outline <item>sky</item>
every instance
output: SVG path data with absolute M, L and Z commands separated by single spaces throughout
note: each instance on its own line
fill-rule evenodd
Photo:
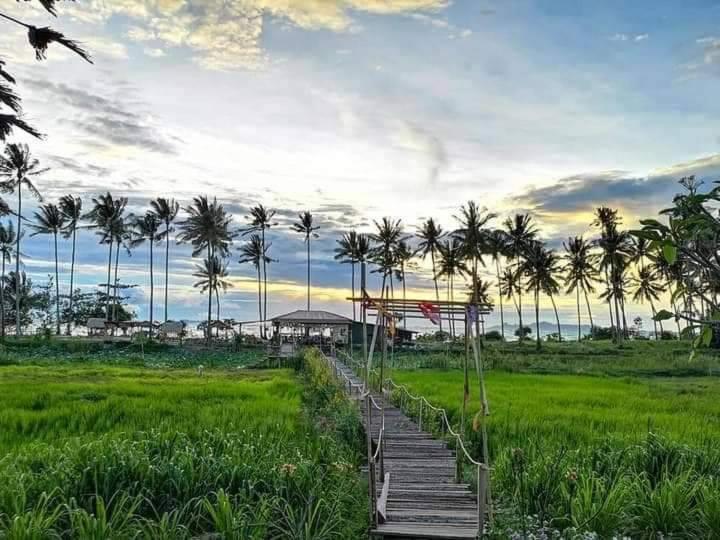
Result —
M 35 25 L 50 25 L 79 41 L 93 54 L 94 66 L 55 46 L 45 62 L 37 62 L 19 27 L 0 20 L 0 56 L 19 80 L 26 117 L 47 136 L 41 141 L 19 137 L 50 170 L 36 181 L 48 203 L 69 192 L 89 199 L 105 191 L 129 197 L 131 209 L 140 215 L 154 196 L 176 197 L 183 205 L 199 193 L 218 198 L 233 215 L 236 227 L 247 225 L 247 208 L 261 202 L 277 210 L 278 225 L 271 231 L 272 255 L 269 314 L 279 314 L 304 307 L 306 247 L 290 225 L 300 211 L 311 210 L 321 228 L 312 248 L 313 307 L 348 314 L 349 267 L 332 260 L 336 240 L 346 230 L 370 231 L 374 220 L 386 216 L 402 219 L 409 234 L 430 215 L 452 230 L 459 205 L 471 199 L 501 216 L 531 211 L 550 245 L 559 248 L 568 235 L 591 234 L 592 209 L 601 204 L 619 208 L 627 226 L 669 204 L 682 176 L 693 174 L 712 182 L 720 171 L 719 91 L 720 87 L 720 1 L 526 0 L 81 0 L 60 3 L 55 20 L 34 2 L 6 2 L 2 10 Z M 206 299 L 192 286 L 195 261 L 186 246 L 171 245 L 170 311 L 173 318 L 202 319 Z M 222 299 L 222 316 L 248 320 L 257 316 L 254 268 L 238 264 L 234 253 L 230 267 L 234 286 Z M 138 285 L 129 299 L 142 319 L 146 317 L 149 286 L 147 247 L 121 257 L 120 279 Z M 80 236 L 78 285 L 89 289 L 102 282 L 107 253 L 89 230 Z M 39 236 L 25 239 L 26 269 L 39 282 L 53 271 L 51 238 Z M 407 279 L 414 298 L 432 296 L 429 266 L 423 262 Z M 68 287 L 69 246 L 61 242 L 61 286 Z M 573 322 L 573 298 L 561 298 L 562 319 Z M 648 306 L 632 306 L 631 313 L 647 316 Z M 603 324 L 605 309 L 597 304 L 597 320 Z M 157 299 L 164 277 L 156 275 Z M 553 320 L 545 305 L 541 318 Z

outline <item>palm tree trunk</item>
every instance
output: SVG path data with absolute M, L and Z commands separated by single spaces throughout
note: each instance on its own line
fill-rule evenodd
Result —
M 0 277 L 0 337 L 3 342 L 5 339 L 5 307 L 4 288 L 5 270 L 6 258 L 4 252 L 2 255 L 2 273 Z
M 403 297 L 403 328 L 405 329 L 407 328 L 406 321 L 406 308 L 405 304 L 406 300 L 406 290 L 405 269 L 404 264 L 401 264 L 402 285 Z
M 211 334 L 212 309 L 213 277 L 213 271 L 212 254 L 211 249 L 208 245 L 208 268 L 209 272 L 208 289 L 208 306 L 207 317 L 206 340 L 208 345 L 210 344 Z
M 616 326 L 613 317 L 613 313 L 612 304 L 610 299 L 608 296 L 608 305 L 610 321 L 610 325 L 611 329 Z M 607 269 L 605 269 L 606 286 L 608 291 L 610 291 L 611 287 L 609 275 Z
M 502 341 L 505 341 L 504 324 L 504 316 L 503 301 L 501 289 L 501 273 L 500 268 L 499 261 L 500 260 L 496 259 L 496 272 L 498 284 L 498 294 L 500 310 L 501 328 L 501 335 Z
M 627 319 L 626 321 L 625 300 L 623 295 L 619 295 L 619 303 L 620 305 L 623 324 L 623 337 L 627 338 L 629 335 L 628 330 Z
M 594 326 L 594 324 L 588 296 L 587 292 L 583 287 L 584 296 L 585 298 L 588 315 L 590 322 L 591 333 L 592 335 L 592 330 Z
M 433 278 L 436 296 L 436 300 L 439 304 L 440 300 L 439 289 L 437 277 L 436 272 L 436 265 L 435 260 L 434 249 L 432 249 L 430 253 L 431 255 L 431 259 Z M 439 308 L 440 317 L 439 318 L 439 329 L 442 333 L 442 312 Z
M 266 334 L 265 323 L 267 319 L 267 262 L 265 258 L 265 252 L 266 248 L 265 239 L 265 229 L 264 226 L 261 230 L 261 235 L 262 253 L 263 257 L 262 262 L 263 270 L 264 292 L 263 308 L 262 327 L 262 337 L 265 338 Z
M 553 306 L 554 311 L 556 319 L 556 321 L 558 332 L 558 338 L 559 342 L 562 342 L 562 338 L 561 327 L 559 316 L 556 304 L 554 300 L 554 298 L 550 293 L 549 297 Z
M 580 289 L 579 285 L 576 285 L 576 294 L 577 314 L 578 328 L 577 341 L 580 342 L 581 340 L 581 323 L 580 300 Z
M 541 349 L 540 331 L 539 316 L 539 297 L 540 299 L 539 290 L 539 286 L 537 286 L 535 292 L 535 304 L 536 326 L 536 346 L 537 350 Z M 523 333 L 521 329 L 521 335 Z
M 117 323 L 117 308 L 119 297 L 118 276 L 119 258 L 119 254 L 121 243 L 119 240 L 116 247 L 115 261 L 114 276 L 114 284 L 113 305 L 112 320 Z
M 311 280 L 310 271 L 311 271 L 310 266 L 310 237 L 308 234 L 307 241 L 307 310 L 310 311 Z
M 106 300 L 106 320 L 110 320 L 110 299 L 111 277 L 112 259 L 113 247 L 113 243 L 112 238 L 109 244 L 108 268 L 107 277 Z
M 522 343 L 524 338 L 524 328 L 522 314 L 522 293 L 519 287 L 517 293 L 518 297 L 518 301 L 517 305 L 520 329 L 519 336 L 519 342 Z
M 355 264 L 356 264 L 353 260 L 351 263 L 351 293 L 353 298 L 355 298 Z M 352 305 L 353 311 L 353 321 L 357 320 L 356 319 L 356 304 L 354 300 L 353 300 Z
M 620 318 L 619 303 L 618 299 L 617 294 L 613 294 L 614 303 L 615 307 L 616 325 L 616 338 L 618 343 L 621 343 L 623 338 L 623 332 L 620 325 Z
M 15 276 L 16 280 L 16 337 L 21 337 L 21 332 L 20 301 L 21 287 L 19 269 L 20 271 L 20 254 L 21 228 L 22 222 L 21 218 L 22 212 L 22 184 L 18 176 L 18 205 L 17 226 L 16 249 L 15 258 L 16 256 L 16 272 Z
M 262 287 L 261 270 L 261 266 L 258 260 L 257 271 L 258 295 L 258 305 L 259 321 L 263 320 L 262 319 Z
M 656 311 L 652 300 L 650 297 L 650 302 L 653 318 L 654 328 L 655 340 L 657 341 L 659 340 L 658 335 L 658 324 L 656 320 L 655 321 Z
M 59 283 L 58 256 L 58 252 L 57 231 L 54 234 L 54 245 L 55 267 L 56 303 L 56 335 L 60 335 L 61 330 L 60 329 L 61 322 L 60 319 L 60 306 Z
M 150 325 L 149 330 L 149 338 L 152 339 L 153 335 L 154 307 L 154 278 L 153 255 L 153 248 L 154 238 L 152 234 L 149 239 L 150 245 L 149 244 L 150 268 L 150 295 L 149 318 Z
M 165 261 L 165 272 L 164 295 L 164 321 L 167 322 L 168 320 L 168 288 L 169 266 L 169 224 L 166 224 L 166 238 Z
M 71 334 L 71 326 L 73 319 L 73 309 L 74 299 L 73 295 L 74 279 L 74 267 L 75 263 L 76 243 L 76 238 L 77 226 L 73 226 L 72 243 L 71 264 L 70 277 L 69 304 L 69 314 L 67 324 L 66 334 L 69 335 Z
M 450 301 L 454 301 L 454 277 L 452 274 L 450 277 Z M 453 312 L 452 319 L 452 335 L 454 341 L 455 335 L 455 317 Z

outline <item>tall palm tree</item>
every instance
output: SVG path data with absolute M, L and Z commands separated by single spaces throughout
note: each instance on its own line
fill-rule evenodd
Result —
M 409 246 L 406 240 L 404 239 L 399 241 L 394 251 L 394 259 L 396 267 L 396 278 L 402 285 L 403 302 L 406 302 L 406 272 L 408 268 L 413 267 L 412 259 L 415 253 Z M 404 307 L 403 310 L 403 327 L 406 328 L 406 315 Z
M 500 294 L 507 299 L 512 301 L 518 314 L 520 320 L 522 321 L 520 313 L 520 307 L 517 299 L 521 293 L 522 281 L 519 269 L 515 267 L 506 267 L 503 271 L 500 280 Z M 524 327 L 520 326 L 520 332 L 517 336 L 524 335 Z
M 181 233 L 178 238 L 180 242 L 190 243 L 193 247 L 192 256 L 196 257 L 206 251 L 206 256 L 209 284 L 215 284 L 213 272 L 217 267 L 216 263 L 221 264 L 220 259 L 226 257 L 229 253 L 229 248 L 233 238 L 230 228 L 232 217 L 227 213 L 222 205 L 217 203 L 215 198 L 211 203 L 206 196 L 194 197 L 192 204 L 184 209 L 188 215 L 186 219 L 180 223 Z M 208 300 L 207 339 L 209 344 L 211 336 L 210 330 L 212 318 L 212 305 L 213 287 L 208 287 Z
M 30 225 L 34 231 L 31 236 L 42 234 L 52 234 L 54 242 L 55 277 L 56 299 L 56 334 L 59 335 L 61 322 L 60 315 L 59 267 L 58 254 L 58 234 L 62 233 L 65 225 L 65 217 L 57 205 L 50 203 L 41 206 L 39 210 L 34 213 L 36 225 Z
M 417 251 L 424 259 L 429 255 L 431 259 L 432 273 L 436 296 L 436 301 L 439 302 L 440 298 L 438 282 L 437 278 L 436 259 L 439 252 L 441 241 L 445 234 L 441 226 L 436 223 L 433 218 L 427 218 L 418 229 L 416 234 L 420 240 Z M 442 317 L 440 317 L 439 324 L 440 331 L 442 331 Z
M 292 229 L 296 232 L 303 234 L 307 249 L 307 310 L 310 311 L 311 282 L 310 277 L 311 260 L 310 256 L 311 250 L 310 244 L 311 242 L 311 238 L 320 238 L 316 231 L 320 229 L 320 227 L 314 225 L 312 214 L 308 211 L 298 214 L 298 221 L 292 225 Z
M 448 302 L 454 298 L 454 281 L 456 276 L 463 276 L 468 274 L 469 270 L 465 262 L 461 244 L 457 238 L 451 238 L 442 242 L 440 246 L 440 257 L 438 263 L 437 277 L 444 277 L 448 282 L 447 292 Z M 450 324 L 451 335 L 454 340 L 455 334 L 455 330 L 454 317 L 451 317 Z
M 545 293 L 551 299 L 556 317 L 559 339 L 561 339 L 561 329 L 558 312 L 553 296 L 559 292 L 559 285 L 555 277 L 559 270 L 558 264 L 559 260 L 553 251 L 547 250 L 541 242 L 535 241 L 526 248 L 522 270 L 527 278 L 527 292 L 534 292 L 535 300 L 536 334 L 536 346 L 539 351 L 541 347 L 540 324 L 539 318 L 540 300 L 540 292 Z
M 654 317 L 656 316 L 655 301 L 659 300 L 660 296 L 665 290 L 659 282 L 657 274 L 649 267 L 643 267 L 638 270 L 637 277 L 633 281 L 634 288 L 633 299 L 636 302 L 643 303 L 648 300 L 652 311 L 653 317 L 655 339 L 659 340 L 658 329 L 658 324 Z
M 275 210 L 267 209 L 261 204 L 250 209 L 248 218 L 250 222 L 249 226 L 245 230 L 243 234 L 249 234 L 259 232 L 262 244 L 262 251 L 267 255 L 269 251 L 266 241 L 266 231 L 276 224 L 273 220 L 276 212 Z M 268 281 L 267 268 L 268 260 L 262 259 L 262 271 L 264 284 L 263 301 L 262 332 L 262 337 L 265 338 L 265 324 L 267 320 L 267 285 Z
M 257 274 L 258 298 L 258 312 L 259 316 L 258 320 L 262 321 L 263 314 L 262 289 L 262 282 L 261 269 L 264 263 L 266 264 L 270 262 L 269 258 L 265 253 L 261 237 L 257 234 L 253 234 L 248 241 L 241 245 L 239 249 L 241 256 L 239 260 L 240 264 L 250 263 L 255 267 Z
M 169 258 L 170 236 L 174 231 L 172 225 L 177 217 L 180 207 L 179 203 L 172 199 L 160 197 L 150 202 L 150 204 L 153 212 L 164 225 L 164 230 L 160 233 L 159 238 L 165 240 L 165 271 L 164 294 L 164 321 L 168 322 L 168 294 L 169 272 Z
M 17 207 L 16 211 L 17 221 L 16 248 L 15 261 L 16 265 L 15 276 L 20 275 L 20 256 L 21 249 L 20 244 L 22 237 L 22 192 L 24 186 L 37 200 L 42 200 L 42 196 L 33 183 L 33 179 L 48 170 L 40 167 L 39 161 L 32 156 L 27 145 L 12 143 L 5 146 L 5 154 L 0 157 L 0 178 L 4 179 L 0 183 L 0 191 L 7 193 L 17 192 Z M 21 296 L 20 287 L 21 280 L 14 280 L 17 288 L 15 296 L 16 306 L 16 312 L 20 312 L 20 300 Z M 21 335 L 21 319 L 18 315 L 16 319 L 16 337 Z
M 2 259 L 0 274 L 0 336 L 4 341 L 5 335 L 5 323 L 6 319 L 5 308 L 5 275 L 6 263 L 11 261 L 15 255 L 16 235 L 14 227 L 12 222 L 7 222 L 7 224 L 0 223 L 0 255 Z
M 403 232 L 402 220 L 394 220 L 388 217 L 383 217 L 380 222 L 374 221 L 376 232 L 370 235 L 370 239 L 377 244 L 373 249 L 372 257 L 373 261 L 378 267 L 383 276 L 382 283 L 382 291 L 384 291 L 388 276 L 390 279 L 390 285 L 392 291 L 392 274 L 394 267 L 394 260 L 395 250 L 399 242 L 407 239 Z
M 125 196 L 116 198 L 109 192 L 92 199 L 92 208 L 85 216 L 91 223 L 91 227 L 97 230 L 97 234 L 100 238 L 100 244 L 108 244 L 108 260 L 106 290 L 106 319 L 110 321 L 110 308 L 111 296 L 110 291 L 112 286 L 111 279 L 112 261 L 113 249 L 115 240 L 124 227 L 124 215 L 128 200 Z
M 507 247 L 508 257 L 512 259 L 517 269 L 521 268 L 523 255 L 526 251 L 528 247 L 537 238 L 537 230 L 532 221 L 532 217 L 528 214 L 516 214 L 511 218 L 506 219 L 505 224 L 505 232 L 507 240 Z M 522 272 L 517 272 L 515 276 L 519 283 L 516 291 L 517 297 L 517 306 L 521 332 L 518 340 L 522 343 L 524 336 L 522 316 Z
M 208 291 L 210 295 L 214 294 L 216 299 L 216 320 L 220 322 L 220 306 L 219 293 L 221 289 L 224 293 L 232 284 L 227 278 L 229 274 L 228 269 L 228 263 L 224 260 L 220 259 L 216 254 L 211 257 L 204 259 L 202 265 L 195 265 L 196 270 L 192 275 L 199 279 L 193 286 L 201 289 L 201 292 Z M 207 333 L 209 336 L 211 331 L 210 327 L 211 321 L 208 319 Z
M 351 264 L 351 296 L 355 299 L 355 266 L 358 262 L 356 257 L 357 245 L 357 232 L 353 230 L 346 233 L 339 239 L 335 242 L 339 245 L 334 250 L 334 259 L 338 261 L 342 264 Z M 353 313 L 353 321 L 356 321 L 356 308 L 354 300 L 352 303 Z
M 72 238 L 71 258 L 69 296 L 69 315 L 67 325 L 66 334 L 70 336 L 71 330 L 71 325 L 73 318 L 73 303 L 74 273 L 76 250 L 76 242 L 77 232 L 82 214 L 82 202 L 81 198 L 70 195 L 66 195 L 60 198 L 59 206 L 65 220 L 65 225 L 63 231 L 63 236 L 67 239 Z
M 147 242 L 149 246 L 150 286 L 149 313 L 149 336 L 151 339 L 153 334 L 154 314 L 154 244 L 163 238 L 163 234 L 160 230 L 161 222 L 159 217 L 153 211 L 148 211 L 144 216 L 136 217 L 132 224 L 133 228 L 132 235 L 131 246 L 135 247 Z
M 119 216 L 112 222 L 110 231 L 111 237 L 115 245 L 115 256 L 113 285 L 112 320 L 117 322 L 117 311 L 120 300 L 120 293 L 121 287 L 118 275 L 119 267 L 119 258 L 121 246 L 129 256 L 131 255 L 132 243 L 132 215 L 127 216 Z
M 501 258 L 506 255 L 507 249 L 507 239 L 504 231 L 498 229 L 494 229 L 487 235 L 486 242 L 487 251 L 494 261 L 495 265 L 500 313 L 501 331 L 501 335 L 503 342 L 505 339 L 504 326 L 504 315 L 503 298 L 501 274 Z
M 596 258 L 592 252 L 592 244 L 581 237 L 576 236 L 563 243 L 566 264 L 564 265 L 566 294 L 576 293 L 577 314 L 578 322 L 578 341 L 582 340 L 581 325 L 580 293 L 583 293 L 590 322 L 591 332 L 594 325 L 589 301 L 588 294 L 595 292 L 594 283 L 599 280 L 596 264 Z

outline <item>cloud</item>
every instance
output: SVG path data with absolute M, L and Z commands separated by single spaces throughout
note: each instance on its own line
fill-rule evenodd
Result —
M 352 15 L 359 13 L 386 15 L 421 12 L 436 13 L 448 6 L 449 0 L 245 0 L 241 1 L 209 0 L 202 2 L 188 2 L 181 0 L 90 0 L 82 6 L 68 6 L 65 11 L 76 19 L 89 23 L 107 22 L 114 15 L 124 16 L 132 21 L 125 35 L 131 40 L 166 47 L 186 47 L 192 51 L 194 60 L 201 66 L 212 69 L 227 70 L 239 68 L 259 70 L 268 64 L 269 58 L 261 43 L 266 18 L 272 18 L 308 30 L 327 30 L 338 32 L 358 30 Z
M 55 83 L 39 79 L 26 79 L 23 83 L 36 91 L 44 93 L 52 103 L 64 103 L 75 109 L 75 114 L 62 121 L 79 129 L 92 137 L 94 143 L 102 143 L 140 148 L 164 154 L 174 154 L 176 141 L 164 135 L 149 119 L 148 115 L 143 113 L 141 104 L 126 95 L 122 98 L 111 99 L 95 92 L 61 83 Z
M 421 126 L 412 122 L 406 121 L 401 121 L 398 125 L 398 129 L 393 137 L 396 147 L 418 153 L 423 155 L 427 161 L 428 169 L 428 180 L 432 185 L 437 181 L 439 172 L 447 166 L 448 162 L 447 152 L 443 143 L 440 138 Z
M 146 55 L 154 58 L 158 58 L 166 56 L 166 54 L 164 50 L 159 48 L 146 47 L 143 51 Z
M 617 33 L 608 38 L 612 41 L 616 41 L 620 42 L 631 41 L 638 42 L 643 41 L 649 39 L 649 34 L 645 33 L 641 34 L 633 34 Z
M 706 37 L 697 40 L 698 44 L 703 46 L 703 63 L 707 65 L 716 64 L 720 64 L 720 38 L 716 37 Z

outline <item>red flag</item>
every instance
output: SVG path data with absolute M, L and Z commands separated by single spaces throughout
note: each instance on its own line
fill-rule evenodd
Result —
M 438 325 L 440 320 L 440 311 L 439 307 L 435 305 L 428 302 L 422 302 L 418 304 L 419 308 L 424 317 L 428 318 L 433 324 Z

